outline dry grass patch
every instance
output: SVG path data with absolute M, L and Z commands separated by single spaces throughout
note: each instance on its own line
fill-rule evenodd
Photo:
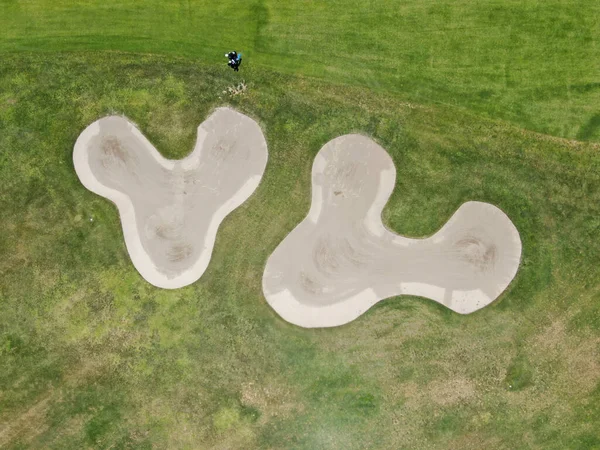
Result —
M 14 418 L 5 418 L 0 425 L 0 448 L 3 448 L 15 440 L 18 439 L 21 444 L 27 444 L 32 441 L 35 437 L 47 430 L 46 415 L 49 409 L 51 402 L 55 400 L 55 391 L 51 390 L 43 396 L 34 404 L 25 411 L 16 414 L 11 414 Z
M 243 383 L 241 391 L 241 401 L 243 405 L 252 407 L 258 409 L 260 413 L 259 423 L 263 424 L 267 422 L 272 418 L 286 418 L 294 414 L 301 413 L 304 409 L 304 405 L 297 400 L 289 387 L 282 383 L 273 381 L 267 383 L 251 382 Z
M 443 380 L 436 380 L 430 383 L 425 387 L 425 391 L 433 402 L 441 406 L 452 406 L 461 402 L 474 400 L 477 396 L 475 383 L 472 380 L 462 377 Z

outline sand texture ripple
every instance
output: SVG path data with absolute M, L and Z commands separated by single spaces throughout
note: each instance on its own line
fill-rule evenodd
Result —
M 463 204 L 438 232 L 425 239 L 412 239 L 395 234 L 384 227 L 380 215 L 394 188 L 396 173 L 394 163 L 386 151 L 372 140 L 361 135 L 345 135 L 330 141 L 317 153 L 312 170 L 312 203 L 308 215 L 280 244 L 268 259 L 263 277 L 263 290 L 268 303 L 287 321 L 303 327 L 330 327 L 344 324 L 355 319 L 380 300 L 399 295 L 414 295 L 431 299 L 461 314 L 467 314 L 489 305 L 505 290 L 517 273 L 521 255 L 521 243 L 518 231 L 504 212 L 490 204 L 472 201 Z
M 258 124 L 248 117 L 229 108 L 218 108 L 198 129 L 196 146 L 188 156 L 180 160 L 166 160 L 131 122 L 120 116 L 105 117 L 93 123 L 82 132 L 75 145 L 73 157 L 76 172 L 85 187 L 115 203 L 119 210 L 126 246 L 135 267 L 146 280 L 155 286 L 173 289 L 193 283 L 204 273 L 210 260 L 218 228 L 224 217 L 247 200 L 257 187 L 262 177 L 268 157 L 266 141 Z

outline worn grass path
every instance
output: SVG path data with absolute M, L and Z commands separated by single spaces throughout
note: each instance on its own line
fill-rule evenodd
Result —
M 178 58 L 102 52 L 41 53 L 5 54 L 0 67 L 0 421 L 0 446 L 6 448 L 80 449 L 85 448 L 360 449 L 481 449 L 589 449 L 600 445 L 600 245 L 600 159 L 598 145 L 545 136 L 442 105 L 424 107 L 387 94 L 274 72 L 250 64 L 238 75 L 224 67 Z M 465 200 L 492 202 L 504 210 L 519 229 L 523 243 L 523 264 L 508 293 L 496 303 L 470 316 L 460 316 L 423 299 L 405 297 L 387 300 L 347 326 L 325 330 L 303 330 L 285 323 L 265 304 L 260 282 L 266 259 L 284 236 L 306 215 L 310 201 L 310 170 L 315 153 L 330 139 L 349 132 L 367 133 L 388 149 L 397 167 L 396 189 L 384 213 L 385 224 L 402 235 L 421 236 L 435 232 Z M 259 120 L 265 132 L 270 156 L 264 179 L 254 195 L 223 222 L 210 266 L 200 281 L 175 292 L 154 288 L 139 276 L 126 253 L 116 207 L 82 187 L 71 164 L 74 141 L 87 124 L 108 113 L 123 113 L 133 120 L 167 158 L 181 158 L 193 148 L 196 127 L 215 106 L 230 105 Z M 244 75 L 249 89 L 240 97 L 222 93 L 237 82 Z
M 552 135 L 583 140 L 600 140 L 600 3 L 595 0 L 476 0 L 297 0 L 293 1 L 269 0 L 232 1 L 184 0 L 177 1 L 149 0 L 142 2 L 135 0 L 5 0 L 0 3 L 0 51 L 115 50 L 183 56 L 206 63 L 224 63 L 223 52 L 234 48 L 245 53 L 244 66 L 315 77 L 337 83 L 366 87 L 423 104 L 444 104 L 511 121 L 524 128 Z

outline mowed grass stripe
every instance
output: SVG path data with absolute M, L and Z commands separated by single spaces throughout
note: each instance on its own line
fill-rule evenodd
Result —
M 513 122 L 525 128 L 557 136 L 595 141 L 600 139 L 599 111 L 600 99 L 600 5 L 594 0 L 566 2 L 560 0 L 538 1 L 487 0 L 471 1 L 444 0 L 294 1 L 257 0 L 248 2 L 193 0 L 176 2 L 148 1 L 60 1 L 35 0 L 26 2 L 1 2 L 0 7 L 0 51 L 34 50 L 39 51 L 104 49 L 185 56 L 209 63 L 223 62 L 222 53 L 233 48 L 245 53 L 245 64 L 292 74 L 316 77 L 336 83 L 366 87 L 424 104 L 445 104 Z

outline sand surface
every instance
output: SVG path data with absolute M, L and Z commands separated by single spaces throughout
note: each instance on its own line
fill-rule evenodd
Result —
M 346 135 L 330 141 L 317 154 L 312 171 L 312 203 L 308 216 L 285 238 L 268 259 L 263 278 L 263 290 L 269 304 L 287 321 L 303 327 L 328 327 L 342 325 L 355 319 L 380 300 L 401 294 L 421 296 L 436 301 L 461 314 L 471 313 L 491 303 L 503 292 L 517 273 L 521 255 L 521 242 L 517 229 L 501 210 L 490 204 L 470 201 L 462 205 L 438 232 L 426 239 L 411 239 L 400 236 L 386 229 L 381 220 L 381 213 L 394 187 L 396 175 L 394 163 L 385 150 L 370 139 L 360 135 Z
M 268 157 L 266 141 L 258 124 L 252 119 L 229 108 L 219 108 L 199 126 L 196 145 L 192 153 L 182 160 L 166 160 L 161 155 L 133 124 L 123 117 L 109 116 L 96 121 L 83 131 L 75 145 L 73 158 L 76 171 L 82 183 L 90 190 L 114 202 L 119 210 L 127 249 L 136 268 L 149 283 L 162 288 L 178 288 L 194 282 L 203 274 L 209 263 L 219 225 L 228 214 L 240 205 L 254 192 L 262 177 Z

